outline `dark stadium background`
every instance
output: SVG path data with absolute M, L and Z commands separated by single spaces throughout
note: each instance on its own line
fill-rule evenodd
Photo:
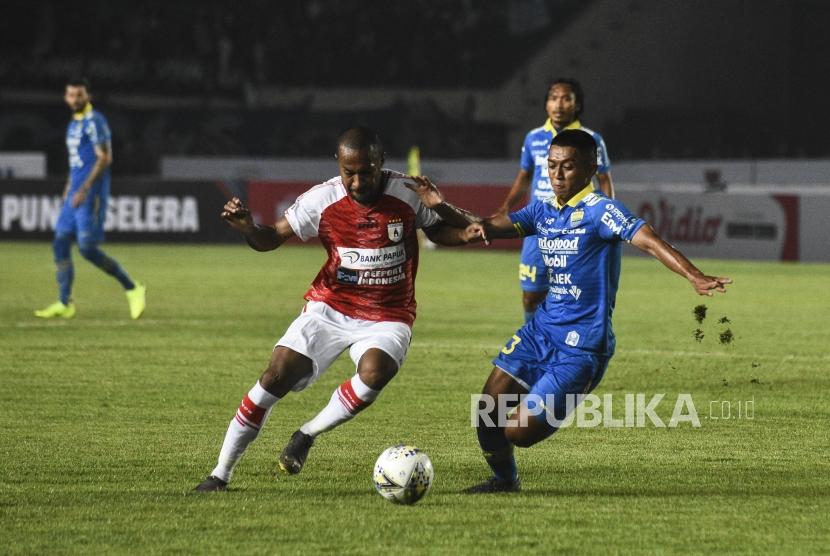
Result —
M 522 133 L 543 121 L 541 102 L 545 78 L 564 74 L 583 80 L 588 100 L 585 123 L 605 135 L 613 160 L 781 157 L 821 157 L 830 152 L 830 141 L 824 127 L 830 116 L 827 98 L 830 4 L 814 0 L 703 0 L 658 2 L 623 0 L 579 37 L 539 62 L 540 51 L 603 2 L 574 0 L 449 1 L 393 0 L 389 2 L 316 0 L 209 2 L 151 0 L 142 2 L 4 0 L 0 22 L 0 151 L 46 151 L 49 175 L 62 175 L 66 166 L 62 136 L 68 115 L 60 97 L 66 77 L 85 74 L 93 84 L 96 105 L 108 116 L 115 132 L 115 172 L 120 175 L 156 175 L 161 154 L 328 157 L 335 133 L 357 121 L 378 127 L 391 156 L 403 157 L 411 144 L 418 144 L 426 158 L 516 159 Z M 529 84 L 516 95 L 507 94 L 482 108 L 482 96 L 512 84 Z M 320 100 L 334 92 L 357 103 Z

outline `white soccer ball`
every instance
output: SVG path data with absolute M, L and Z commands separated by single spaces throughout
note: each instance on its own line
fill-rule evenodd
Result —
M 413 504 L 425 496 L 431 488 L 434 477 L 434 472 L 431 460 L 424 452 L 413 446 L 401 444 L 386 449 L 379 457 L 374 466 L 373 481 L 376 489 L 381 496 L 395 503 L 408 504 Z

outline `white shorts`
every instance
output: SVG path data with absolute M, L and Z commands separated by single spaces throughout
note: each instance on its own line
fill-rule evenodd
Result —
M 348 347 L 351 358 L 356 366 L 365 352 L 373 348 L 382 350 L 392 357 L 400 368 L 405 359 L 411 339 L 411 329 L 406 323 L 391 321 L 372 321 L 353 318 L 339 312 L 322 302 L 308 301 L 300 316 L 295 319 L 275 346 L 284 346 L 311 359 L 313 366 L 312 376 L 300 380 L 291 390 L 298 391 L 305 389 L 324 373 L 337 357 Z

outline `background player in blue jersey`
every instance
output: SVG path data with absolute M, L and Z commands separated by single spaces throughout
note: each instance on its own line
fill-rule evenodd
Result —
M 520 168 L 509 193 L 494 215 L 505 215 L 531 193 L 530 202 L 548 200 L 553 194 L 547 170 L 548 151 L 552 138 L 565 129 L 581 129 L 591 134 L 597 145 L 597 168 L 596 177 L 601 190 L 609 198 L 615 197 L 610 171 L 610 162 L 604 141 L 600 134 L 583 126 L 579 119 L 584 110 L 584 95 L 581 85 L 575 79 L 559 78 L 552 81 L 546 94 L 545 105 L 548 119 L 543 126 L 533 129 L 528 133 L 522 146 Z M 529 238 L 524 241 L 520 261 L 519 274 L 520 286 L 523 293 L 522 300 L 526 321 L 532 317 L 533 313 L 546 296 L 549 286 L 542 256 L 534 240 Z
M 92 108 L 89 83 L 83 79 L 69 80 L 66 86 L 64 99 L 72 112 L 72 119 L 67 127 L 66 140 L 69 158 L 69 175 L 63 195 L 63 204 L 56 225 L 53 249 L 59 293 L 59 300 L 44 309 L 35 311 L 35 316 L 43 318 L 71 318 L 75 316 L 75 306 L 71 299 L 71 289 L 74 277 L 74 269 L 71 257 L 71 245 L 74 237 L 77 241 L 80 253 L 93 264 L 119 281 L 126 291 L 131 318 L 138 319 L 145 309 L 145 287 L 132 281 L 118 262 L 105 254 L 99 247 L 104 238 L 104 225 L 110 186 L 110 166 L 112 162 L 111 133 L 104 115 Z
M 480 416 L 477 428 L 478 438 L 486 460 L 493 472 L 493 478 L 466 490 L 470 493 L 519 491 L 520 486 L 513 450 L 514 446 L 528 447 L 548 437 L 557 430 L 551 415 L 561 422 L 572 407 L 568 407 L 565 397 L 588 393 L 598 385 L 614 352 L 615 339 L 611 324 L 620 271 L 622 241 L 630 242 L 688 280 L 697 293 L 711 296 L 713 291 L 723 292 L 730 279 L 705 275 L 677 250 L 661 239 L 649 225 L 634 215 L 621 203 L 593 190 L 591 179 L 596 171 L 596 144 L 590 134 L 580 130 L 566 130 L 554 137 L 546 160 L 553 193 L 552 199 L 531 204 L 509 216 L 499 215 L 471 225 L 480 237 L 501 238 L 531 236 L 541 250 L 551 287 L 544 302 L 531 320 L 518 330 L 493 361 L 494 367 L 484 387 Z M 533 394 L 524 399 L 507 422 L 498 414 L 499 396 Z

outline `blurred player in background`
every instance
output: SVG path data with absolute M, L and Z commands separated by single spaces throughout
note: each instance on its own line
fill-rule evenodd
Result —
M 347 348 L 356 366 L 356 374 L 338 387 L 323 410 L 294 433 L 279 458 L 280 469 L 291 474 L 300 473 L 316 436 L 349 420 L 372 403 L 403 364 L 409 346 L 415 313 L 414 283 L 418 264 L 418 242 L 415 230 L 423 228 L 430 239 L 443 245 L 458 245 L 468 242 L 467 219 L 445 202 L 426 178 L 409 177 L 383 168 L 383 148 L 375 132 L 366 128 L 353 128 L 340 135 L 337 148 L 338 176 L 303 193 L 276 223 L 267 226 L 253 223 L 250 212 L 237 197 L 227 202 L 221 216 L 233 228 L 242 233 L 251 247 L 258 251 L 272 251 L 294 236 L 304 241 L 318 236 L 329 256 L 305 296 L 307 304 L 276 345 L 267 369 L 242 401 L 227 431 L 215 469 L 195 490 L 202 492 L 225 491 L 235 466 L 266 421 L 274 405 L 290 392 L 306 389 Z M 418 198 L 431 195 L 433 210 L 427 208 Z
M 671 270 L 687 279 L 699 295 L 712 295 L 713 291 L 723 292 L 730 279 L 705 275 L 678 251 L 661 239 L 648 224 L 634 215 L 621 203 L 593 190 L 591 180 L 597 169 L 596 143 L 590 134 L 579 130 L 566 130 L 553 138 L 547 159 L 547 168 L 554 196 L 545 201 L 535 202 L 509 215 L 498 215 L 469 227 L 470 237 L 476 237 L 475 228 L 491 237 L 530 237 L 540 248 L 552 280 L 549 294 L 532 319 L 519 329 L 494 360 L 494 367 L 483 389 L 484 399 L 478 409 L 490 422 L 480 418 L 477 424 L 478 440 L 493 474 L 490 480 L 467 489 L 468 493 L 506 492 L 519 491 L 520 485 L 513 450 L 514 446 L 528 447 L 550 436 L 575 404 L 568 405 L 567 397 L 587 394 L 599 384 L 615 348 L 615 338 L 611 323 L 621 266 L 621 242 L 628 242 L 656 258 Z M 508 398 L 529 393 L 508 419 L 497 411 L 507 405 Z
M 126 292 L 131 318 L 138 319 L 145 310 L 145 287 L 133 281 L 119 263 L 104 253 L 98 245 L 104 240 L 104 227 L 110 188 L 110 167 L 112 163 L 111 133 L 106 118 L 91 105 L 90 84 L 84 79 L 73 79 L 66 84 L 64 100 L 72 112 L 72 118 L 65 133 L 69 159 L 69 175 L 63 194 L 63 203 L 56 225 L 53 249 L 60 300 L 45 308 L 34 312 L 40 318 L 71 318 L 75 316 L 76 309 L 71 297 L 74 269 L 71 257 L 71 247 L 73 238 L 77 241 L 80 254 L 97 267 L 118 280 Z
M 583 126 L 578 118 L 584 112 L 584 94 L 581 86 L 575 79 L 559 78 L 551 82 L 546 95 L 545 104 L 548 119 L 543 126 L 532 130 L 527 134 L 522 147 L 520 169 L 506 198 L 494 215 L 506 215 L 516 204 L 530 196 L 530 202 L 547 200 L 553 195 L 547 171 L 547 156 L 551 140 L 560 132 L 567 129 L 581 129 L 591 134 L 597 144 L 597 179 L 601 191 L 609 198 L 615 197 L 610 171 L 610 162 L 604 141 L 600 134 Z M 521 252 L 519 273 L 520 285 L 523 293 L 522 300 L 526 321 L 530 320 L 538 305 L 544 300 L 550 285 L 541 254 L 533 238 L 525 238 Z

